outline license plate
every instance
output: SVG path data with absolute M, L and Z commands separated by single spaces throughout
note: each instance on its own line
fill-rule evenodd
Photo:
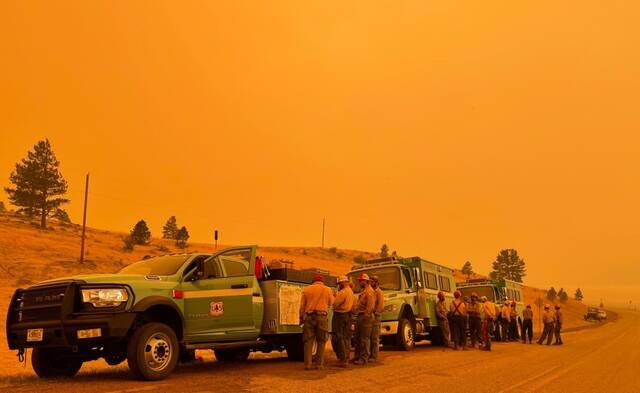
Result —
M 39 342 L 43 340 L 43 335 L 44 329 L 40 328 L 38 329 L 28 329 L 27 332 L 27 342 Z
M 99 328 L 95 328 L 93 329 L 77 330 L 77 335 L 78 339 L 83 339 L 101 337 L 101 329 Z

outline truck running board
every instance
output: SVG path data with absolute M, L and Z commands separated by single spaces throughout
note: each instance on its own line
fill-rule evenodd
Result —
M 258 339 L 258 340 L 235 341 L 231 342 L 189 342 L 185 343 L 185 348 L 190 350 L 193 349 L 223 349 L 232 348 L 249 347 L 256 348 L 265 345 L 266 341 Z

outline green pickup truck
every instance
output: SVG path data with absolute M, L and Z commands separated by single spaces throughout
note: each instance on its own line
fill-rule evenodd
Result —
M 131 264 L 116 274 L 93 274 L 46 281 L 25 289 L 16 289 L 9 306 L 6 325 L 8 346 L 22 355 L 27 348 L 33 348 L 32 365 L 37 375 L 44 378 L 76 375 L 84 362 L 104 358 L 109 365 L 116 365 L 126 360 L 133 375 L 139 379 L 158 380 L 167 377 L 174 369 L 179 360 L 194 359 L 196 349 L 213 349 L 218 361 L 241 361 L 247 359 L 251 351 L 287 351 L 288 358 L 302 360 L 302 333 L 298 316 L 301 291 L 308 282 L 263 278 L 256 270 L 256 246 L 244 246 L 224 249 L 213 254 L 179 254 L 156 257 Z

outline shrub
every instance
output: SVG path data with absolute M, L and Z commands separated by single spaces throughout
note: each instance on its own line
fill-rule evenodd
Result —
M 366 261 L 365 257 L 362 255 L 358 255 L 354 257 L 353 260 L 356 264 L 364 264 Z
M 164 245 L 160 244 L 161 245 L 158 245 L 156 249 L 158 250 L 156 251 L 163 252 L 169 252 L 169 248 Z
M 333 254 L 335 254 L 337 252 L 337 248 L 336 247 L 332 247 L 328 249 L 329 252 Z
M 133 250 L 135 245 L 135 241 L 133 239 L 129 234 L 128 236 L 124 237 L 123 242 L 124 243 L 123 248 L 124 251 L 131 251 Z

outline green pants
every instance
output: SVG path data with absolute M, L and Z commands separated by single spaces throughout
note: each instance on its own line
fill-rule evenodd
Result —
M 450 344 L 450 328 L 448 319 L 444 318 L 440 318 L 442 319 L 438 319 L 438 325 L 440 329 L 442 336 L 442 342 L 447 348 Z
M 370 315 L 359 314 L 357 319 L 356 332 L 356 358 L 364 362 L 367 362 L 370 355 L 371 334 L 373 325 L 373 317 Z
M 546 345 L 550 345 L 553 335 L 554 325 L 553 321 L 549 323 L 544 323 L 544 326 L 542 334 L 538 341 L 538 344 L 542 344 L 545 340 L 546 339 L 547 340 Z
M 332 340 L 332 347 L 338 359 L 343 362 L 349 360 L 349 356 L 351 345 L 351 314 L 347 312 L 342 313 L 338 312 L 334 312 L 332 320 L 332 329 L 333 333 Z
M 370 345 L 370 354 L 369 359 L 377 360 L 379 352 L 379 338 L 381 322 L 381 318 L 380 314 L 374 314 L 372 325 Z
M 324 350 L 327 338 L 328 326 L 328 320 L 326 315 L 312 314 L 306 314 L 304 321 L 303 331 L 304 351 L 304 362 L 306 368 L 311 368 L 313 357 L 313 346 L 315 341 L 317 344 L 317 365 L 323 366 Z

